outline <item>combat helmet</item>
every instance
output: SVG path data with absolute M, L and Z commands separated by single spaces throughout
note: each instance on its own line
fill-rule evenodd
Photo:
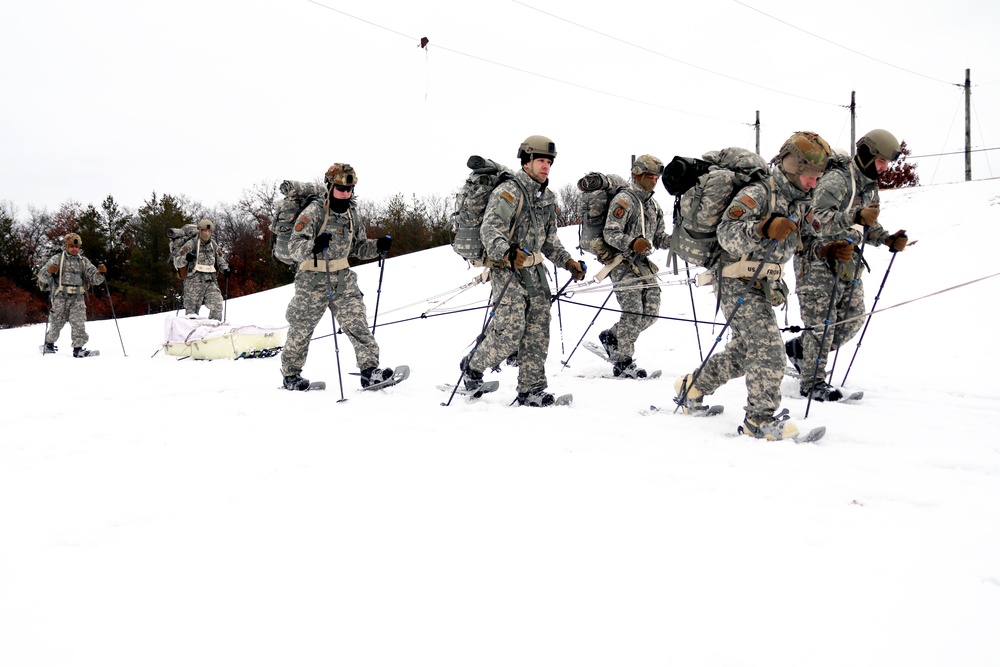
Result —
M 73 233 L 67 233 L 63 238 L 64 247 L 68 249 L 69 248 L 80 248 L 82 245 L 82 240 L 79 234 Z
M 350 164 L 342 163 L 334 163 L 327 171 L 325 175 L 325 181 L 328 186 L 337 185 L 349 187 L 353 187 L 357 184 L 358 180 L 355 170 Z
M 779 150 L 778 159 L 779 163 L 786 157 L 791 155 L 799 160 L 798 169 L 795 174 L 800 174 L 807 170 L 821 173 L 825 170 L 827 163 L 833 152 L 827 142 L 816 133 L 807 131 L 798 131 L 789 137 Z
M 894 135 L 883 129 L 874 129 L 862 136 L 857 142 L 857 153 L 859 160 L 859 165 L 863 168 L 869 167 L 874 161 L 876 157 L 881 157 L 890 162 L 897 160 L 901 154 L 901 145 Z
M 660 159 L 654 156 L 646 154 L 636 158 L 632 166 L 631 172 L 635 178 L 644 174 L 662 175 L 664 170 L 664 164 Z
M 199 231 L 214 231 L 215 225 L 211 220 L 207 219 L 202 219 L 197 225 Z
M 532 135 L 527 138 L 520 144 L 517 155 L 522 165 L 534 159 L 541 158 L 547 158 L 553 161 L 557 155 L 555 144 L 547 137 L 540 135 Z

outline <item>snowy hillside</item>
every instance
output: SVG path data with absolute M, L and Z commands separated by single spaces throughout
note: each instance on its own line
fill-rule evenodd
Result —
M 784 383 L 785 404 L 801 428 L 826 425 L 829 433 L 819 444 L 765 443 L 731 435 L 741 420 L 746 388 L 734 380 L 713 397 L 727 412 L 708 421 L 673 414 L 640 416 L 650 404 L 671 406 L 672 380 L 700 363 L 695 328 L 689 321 L 663 320 L 638 339 L 636 360 L 664 377 L 642 383 L 602 379 L 609 367 L 582 347 L 561 367 L 597 311 L 607 293 L 579 294 L 555 309 L 548 369 L 551 390 L 576 397 L 570 408 L 511 408 L 516 372 L 488 373 L 502 388 L 474 403 L 448 398 L 434 386 L 458 379 L 458 361 L 482 328 L 483 309 L 440 314 L 432 310 L 475 276 L 447 247 L 386 261 L 376 331 L 384 365 L 410 364 L 410 380 L 382 393 L 360 393 L 352 348 L 338 337 L 346 402 L 341 403 L 330 317 L 320 322 L 303 375 L 329 383 L 327 392 L 281 392 L 278 358 L 213 362 L 176 359 L 161 352 L 165 314 L 87 324 L 98 359 L 72 359 L 67 326 L 55 356 L 40 356 L 44 325 L 0 332 L 3 437 L 0 446 L 0 664 L 20 667 L 95 664 L 107 667 L 210 665 L 654 666 L 996 666 L 1000 659 L 1000 357 L 990 350 L 997 290 L 997 272 L 992 230 L 1000 217 L 1000 179 L 883 193 L 882 223 L 890 232 L 903 227 L 917 243 L 895 259 L 878 309 L 913 301 L 873 317 L 846 385 L 867 392 L 863 403 L 806 405 L 791 378 Z M 289 286 L 227 303 L 230 323 L 280 326 L 293 289 Z M 690 320 L 691 299 L 685 286 L 666 286 L 661 315 Z M 888 267 L 890 253 L 874 247 L 865 286 L 869 308 Z M 371 319 L 378 293 L 378 265 L 358 269 Z M 481 284 L 453 297 L 443 308 L 482 306 L 489 290 Z M 698 319 L 712 321 L 715 296 L 704 287 L 695 291 Z M 839 385 L 858 340 L 840 354 L 834 380 Z M 605 311 L 587 334 L 591 341 L 617 317 Z M 700 343 L 707 353 L 718 330 L 703 324 Z M 576 228 L 562 230 L 566 247 L 575 247 Z M 801 324 L 794 299 L 787 324 Z

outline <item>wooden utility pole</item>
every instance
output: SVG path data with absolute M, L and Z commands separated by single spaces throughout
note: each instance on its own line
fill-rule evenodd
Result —
M 971 84 L 970 69 L 966 69 L 964 86 L 965 94 L 965 181 L 972 181 L 971 144 Z
M 756 112 L 756 120 L 754 125 L 755 129 L 756 143 L 756 153 L 760 156 L 760 113 L 758 109 Z
M 856 108 L 855 91 L 852 91 L 851 96 L 850 111 L 851 125 L 850 154 L 852 158 L 854 157 L 856 148 Z

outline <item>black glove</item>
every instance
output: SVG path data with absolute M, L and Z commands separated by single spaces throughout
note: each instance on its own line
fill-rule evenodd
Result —
M 225 277 L 229 277 L 231 273 L 231 269 L 227 268 L 223 270 L 223 274 Z
M 390 249 L 392 244 L 392 240 L 391 235 L 386 235 L 376 240 L 377 251 L 381 254 L 384 254 L 388 253 Z
M 316 255 L 320 254 L 329 247 L 329 245 L 331 238 L 331 233 L 325 232 L 316 237 L 312 250 L 312 254 Z
M 196 258 L 195 254 L 192 252 L 188 252 L 185 256 L 186 261 L 190 263 L 190 262 L 194 262 Z

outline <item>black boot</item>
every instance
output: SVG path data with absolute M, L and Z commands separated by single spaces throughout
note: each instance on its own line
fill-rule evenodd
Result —
M 299 374 L 296 374 L 288 376 L 284 376 L 283 381 L 283 385 L 284 389 L 292 391 L 302 391 L 307 390 L 310 385 L 310 381 L 304 378 Z
M 368 387 L 380 383 L 391 378 L 394 372 L 392 368 L 382 369 L 375 367 L 370 367 L 361 371 L 361 387 Z
M 46 342 L 43 347 L 42 354 L 52 354 L 56 353 L 57 349 L 55 345 L 51 343 Z

